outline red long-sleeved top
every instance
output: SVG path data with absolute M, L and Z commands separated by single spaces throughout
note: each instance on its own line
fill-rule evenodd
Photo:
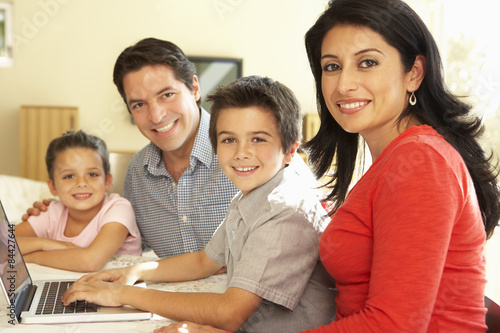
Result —
M 435 130 L 428 126 L 411 127 L 388 145 L 366 173 L 352 189 L 343 205 L 337 212 L 321 238 L 320 253 L 324 266 L 335 279 L 339 293 L 337 297 L 337 318 L 333 323 L 309 332 L 482 332 L 486 332 L 484 299 L 485 275 L 484 257 L 482 253 L 485 233 L 472 180 L 460 155 Z

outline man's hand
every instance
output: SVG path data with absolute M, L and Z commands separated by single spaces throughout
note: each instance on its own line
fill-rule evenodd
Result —
M 226 331 L 211 327 L 212 326 L 203 325 L 187 322 L 177 322 L 179 323 L 174 323 L 168 326 L 165 326 L 155 330 L 154 332 L 157 333 L 163 332 L 164 333 L 222 333 L 226 333 Z
M 42 202 L 38 201 L 37 201 L 33 203 L 33 207 L 27 209 L 27 213 L 22 215 L 22 221 L 27 221 L 30 216 L 39 216 L 41 212 L 43 212 L 47 211 L 47 208 L 53 200 L 54 199 L 43 199 Z

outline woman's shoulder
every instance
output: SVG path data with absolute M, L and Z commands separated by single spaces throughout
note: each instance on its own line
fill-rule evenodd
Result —
M 462 160 L 461 156 L 455 148 L 448 142 L 433 128 L 427 125 L 413 127 L 407 130 L 394 140 L 392 147 L 388 152 L 388 155 L 404 155 L 408 158 L 416 160 L 426 157 L 428 158 L 437 157 L 441 157 L 447 160 Z
M 421 125 L 419 126 L 414 126 L 408 129 L 399 135 L 391 144 L 396 147 L 401 145 L 414 143 L 419 144 L 427 144 L 425 143 L 441 144 L 447 141 L 434 129 L 430 126 L 426 125 Z
M 422 177 L 430 180 L 430 174 L 448 177 L 452 173 L 457 180 L 464 181 L 468 181 L 468 172 L 467 167 L 462 157 L 456 149 L 448 142 L 435 130 L 429 126 L 419 126 L 410 129 L 392 142 L 390 147 L 384 153 L 384 157 L 380 159 L 378 169 L 381 174 L 392 175 L 403 175 L 409 179 L 413 175 L 416 181 L 422 181 Z

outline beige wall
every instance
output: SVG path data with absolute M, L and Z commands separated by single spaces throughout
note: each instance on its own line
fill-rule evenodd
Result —
M 19 175 L 19 105 L 46 105 L 77 106 L 80 111 L 80 127 L 104 138 L 112 151 L 137 151 L 148 142 L 131 123 L 127 112 L 112 82 L 112 68 L 118 54 L 126 47 L 145 37 L 151 36 L 172 41 L 180 46 L 188 55 L 237 57 L 244 59 L 243 75 L 257 74 L 269 76 L 286 84 L 295 92 L 305 112 L 315 112 L 313 81 L 308 66 L 303 45 L 303 35 L 326 6 L 328 0 L 98 0 L 13 0 L 15 53 L 14 68 L 0 68 L 0 174 Z M 428 0 L 413 0 L 418 5 Z

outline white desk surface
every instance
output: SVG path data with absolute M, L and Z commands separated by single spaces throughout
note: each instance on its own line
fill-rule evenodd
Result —
M 155 329 L 169 324 L 173 322 L 172 320 L 155 315 L 151 320 L 119 322 L 91 323 L 60 324 L 44 325 L 9 324 L 8 309 L 4 297 L 0 297 L 0 331 L 3 333 L 42 332 L 48 332 L 52 333 L 65 332 L 75 333 L 84 332 L 151 332 Z M 208 278 L 195 281 L 176 283 L 147 283 L 147 287 L 160 290 L 178 292 L 216 292 L 221 293 L 225 291 L 226 287 L 226 274 L 220 274 Z M 76 279 L 84 274 L 79 273 L 55 269 L 35 264 L 28 264 L 28 269 L 33 280 L 58 279 Z M 152 260 L 152 258 L 131 256 L 129 255 L 114 255 L 103 269 L 123 267 L 133 264 Z

